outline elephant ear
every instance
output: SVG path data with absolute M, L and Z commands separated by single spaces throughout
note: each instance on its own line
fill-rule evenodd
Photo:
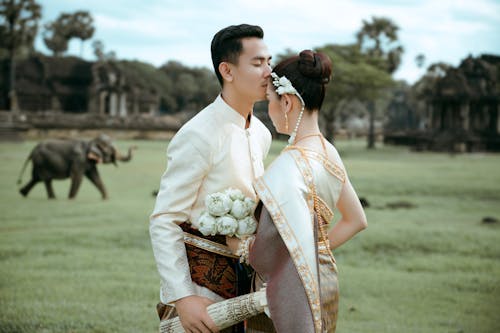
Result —
M 112 163 L 116 165 L 116 149 L 113 145 L 110 137 L 104 134 L 100 134 L 98 137 L 91 141 L 91 147 L 95 147 L 95 149 L 99 152 L 98 156 L 100 157 L 100 162 L 105 163 Z
M 91 160 L 93 160 L 97 163 L 101 163 L 102 161 L 102 153 L 95 143 L 91 143 L 90 147 L 87 153 L 87 158 Z

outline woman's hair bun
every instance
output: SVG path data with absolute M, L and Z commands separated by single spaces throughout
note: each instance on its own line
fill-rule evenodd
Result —
M 299 53 L 298 69 L 301 74 L 320 83 L 325 84 L 329 82 L 331 77 L 332 68 L 332 64 L 330 58 L 326 54 L 318 52 L 314 52 L 310 50 L 305 50 Z

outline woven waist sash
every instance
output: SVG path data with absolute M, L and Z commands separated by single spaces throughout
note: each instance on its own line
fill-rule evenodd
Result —
M 225 245 L 215 242 L 209 240 L 189 233 L 184 231 L 184 242 L 191 245 L 213 253 L 232 258 L 236 259 L 240 257 L 233 254 L 229 248 Z
M 204 236 L 197 230 L 193 228 L 187 223 L 183 223 L 179 226 L 183 229 L 187 256 L 190 268 L 191 277 L 192 281 L 199 285 L 207 288 L 219 295 L 225 298 L 235 297 L 237 294 L 237 281 L 235 267 L 238 261 L 238 257 L 234 255 L 225 244 L 225 236 L 220 235 L 214 236 Z

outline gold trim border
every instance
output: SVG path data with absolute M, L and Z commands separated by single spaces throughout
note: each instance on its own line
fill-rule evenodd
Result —
M 260 198 L 264 203 L 272 218 L 274 223 L 287 247 L 291 257 L 302 281 L 309 303 L 311 309 L 316 333 L 321 332 L 321 312 L 320 297 L 315 280 L 309 266 L 307 264 L 300 244 L 290 227 L 284 214 L 274 198 L 272 193 L 262 177 L 254 181 L 254 187 Z
M 205 239 L 191 234 L 184 231 L 184 242 L 191 245 L 202 249 L 207 251 L 221 255 L 232 258 L 239 259 L 239 256 L 233 254 L 231 250 L 227 246 Z

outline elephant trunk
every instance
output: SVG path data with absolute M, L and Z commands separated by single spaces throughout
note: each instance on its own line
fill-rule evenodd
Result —
M 132 151 L 138 148 L 135 146 L 130 146 L 128 150 L 128 154 L 125 156 L 121 155 L 117 149 L 115 152 L 115 160 L 123 162 L 127 162 L 131 160 L 132 156 Z

